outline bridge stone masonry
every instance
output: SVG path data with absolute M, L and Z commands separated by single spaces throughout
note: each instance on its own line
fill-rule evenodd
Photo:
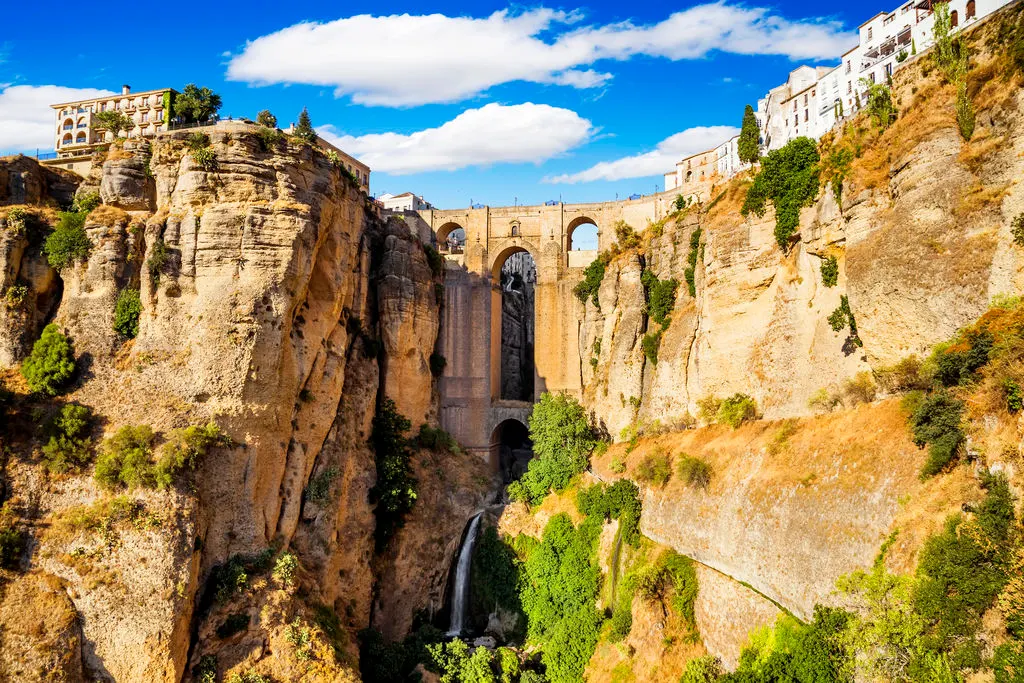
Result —
M 678 190 L 635 199 L 601 203 L 477 208 L 405 212 L 405 218 L 424 241 L 435 241 L 446 260 L 445 295 L 438 349 L 447 361 L 440 383 L 440 424 L 470 451 L 488 459 L 497 471 L 502 425 L 512 420 L 525 424 L 533 406 L 543 392 L 563 391 L 579 398 L 582 392 L 583 364 L 578 339 L 585 306 L 573 295 L 573 287 L 581 280 L 584 268 L 616 241 L 613 226 L 622 220 L 638 231 L 672 213 Z M 534 380 L 531 400 L 507 400 L 502 398 L 502 305 L 501 270 L 511 255 L 527 251 L 536 263 L 535 305 Z M 597 226 L 598 250 L 573 249 L 573 234 L 582 225 Z M 465 232 L 463 253 L 447 253 L 447 238 L 458 228 Z

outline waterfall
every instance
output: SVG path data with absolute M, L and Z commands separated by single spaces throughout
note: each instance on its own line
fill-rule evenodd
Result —
M 473 549 L 475 544 L 478 525 L 483 512 L 479 512 L 471 520 L 461 548 L 458 555 L 451 605 L 450 627 L 447 635 L 456 637 L 460 635 L 464 627 L 465 615 L 467 608 L 469 588 L 469 578 Z

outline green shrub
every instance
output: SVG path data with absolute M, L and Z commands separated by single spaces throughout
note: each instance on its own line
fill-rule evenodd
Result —
M 338 468 L 330 467 L 325 469 L 318 474 L 310 478 L 309 482 L 304 492 L 306 500 L 322 506 L 330 500 L 330 493 L 332 484 L 334 480 L 339 474 Z
M 849 304 L 848 296 L 842 294 L 839 308 L 838 306 L 828 317 L 828 322 L 833 331 L 839 332 L 848 327 L 849 331 L 847 338 L 844 343 L 843 348 L 844 353 L 848 355 L 853 352 L 856 348 L 863 345 L 858 333 L 855 319 Z
M 870 371 L 861 371 L 844 383 L 844 391 L 851 405 L 856 405 L 860 403 L 868 403 L 873 402 L 877 394 L 877 388 Z
M 649 362 L 653 365 L 657 365 L 659 348 L 664 329 L 661 329 L 656 332 L 646 334 L 642 337 L 641 344 L 642 350 Z
M 190 426 L 184 429 L 176 429 L 171 432 L 161 450 L 161 456 L 152 471 L 152 483 L 162 489 L 171 486 L 178 475 L 195 470 L 210 448 L 216 446 L 227 446 L 231 440 L 223 435 L 217 425 L 212 422 L 204 426 Z
M 131 488 L 154 485 L 153 469 L 150 459 L 155 434 L 148 425 L 133 426 L 127 425 L 122 427 L 111 437 L 104 441 L 103 449 L 96 462 L 95 477 L 98 483 L 104 488 L 111 489 L 123 486 Z
M 509 485 L 508 491 L 511 498 L 537 504 L 551 489 L 560 491 L 567 487 L 573 477 L 582 472 L 588 467 L 590 453 L 598 443 L 589 422 L 586 411 L 575 399 L 565 394 L 552 394 L 545 392 L 534 408 L 529 420 L 529 428 L 535 456 L 529 463 L 527 471 L 520 480 Z
M 993 335 L 988 330 L 971 330 L 956 337 L 953 344 L 941 344 L 936 347 L 929 361 L 930 365 L 934 367 L 934 377 L 941 384 L 948 387 L 964 384 L 974 379 L 978 371 L 989 362 L 995 342 Z
M 88 212 L 58 212 L 59 219 L 53 231 L 46 239 L 44 249 L 50 266 L 60 271 L 88 258 L 92 245 L 84 226 Z
M 247 670 L 243 672 L 232 674 L 230 678 L 227 679 L 227 683 L 274 683 L 271 679 L 253 670 Z
M 188 134 L 185 141 L 187 148 L 191 151 L 195 151 L 203 149 L 210 145 L 210 140 L 207 134 L 199 131 L 195 131 Z
M 838 260 L 835 255 L 830 255 L 822 260 L 820 270 L 823 284 L 827 287 L 831 288 L 836 286 L 838 281 Z
M 724 672 L 719 659 L 712 655 L 706 655 L 689 660 L 679 683 L 716 683 Z
M 867 79 L 861 78 L 861 85 L 866 89 L 867 109 L 869 115 L 877 128 L 884 130 L 896 119 L 896 111 L 892 101 L 890 89 L 885 84 L 873 83 Z
M 613 225 L 613 229 L 619 249 L 624 250 L 634 249 L 640 246 L 640 237 L 632 227 L 623 220 L 618 220 Z
M 279 555 L 275 563 L 272 573 L 273 578 L 285 586 L 292 586 L 298 566 L 297 557 L 289 551 L 285 551 Z
M 457 441 L 448 432 L 441 428 L 434 428 L 424 423 L 420 425 L 419 431 L 416 436 L 416 443 L 419 447 L 437 451 L 456 453 L 460 453 L 460 448 Z
M 434 277 L 440 277 L 444 274 L 445 270 L 444 258 L 437 249 L 430 245 L 424 243 L 423 248 L 429 266 Z
M 57 326 L 51 323 L 44 328 L 40 337 L 34 344 L 31 352 L 21 366 L 21 373 L 31 390 L 37 393 L 54 396 L 60 393 L 73 376 L 76 367 L 71 343 L 68 337 L 62 334 Z
M 717 421 L 732 426 L 734 429 L 740 426 L 745 421 L 756 419 L 757 415 L 757 405 L 753 398 L 740 392 L 730 397 L 723 400 L 717 412 Z
M 10 310 L 17 310 L 21 308 L 27 298 L 29 291 L 26 285 L 11 285 L 4 293 L 4 305 Z
M 944 391 L 938 391 L 924 398 L 914 410 L 910 418 L 911 429 L 915 444 L 919 447 L 929 446 L 929 456 L 922 470 L 922 477 L 930 477 L 942 471 L 956 456 L 965 438 L 961 428 L 964 404 Z
M 641 276 L 641 281 L 645 288 L 647 312 L 651 318 L 664 327 L 668 327 L 670 321 L 669 317 L 674 306 L 676 292 L 679 284 L 675 279 L 660 280 L 650 269 L 645 269 Z
M 966 79 L 958 84 L 955 105 L 958 128 L 964 140 L 969 141 L 972 137 L 975 129 L 976 121 L 976 114 L 973 103 L 968 93 Z
M 10 508 L 10 504 L 6 503 L 0 510 L 0 568 L 11 570 L 16 569 L 27 546 L 27 538 L 24 531 L 15 526 L 15 517 Z
M 615 474 L 621 474 L 625 472 L 626 468 L 624 461 L 620 458 L 616 456 L 612 458 L 609 467 L 610 471 Z
M 701 228 L 698 227 L 691 232 L 687 260 L 687 266 L 684 272 L 685 280 L 687 284 L 689 293 L 691 297 L 695 297 L 696 293 L 695 277 L 697 261 L 699 257 L 700 249 Z
M 205 171 L 210 171 L 216 169 L 216 156 L 214 150 L 210 147 L 204 147 L 190 150 L 189 154 L 193 162 Z
M 697 400 L 698 414 L 701 420 L 709 424 L 717 420 L 719 410 L 723 402 L 713 395 L 709 395 Z
M 434 351 L 429 358 L 429 362 L 431 374 L 435 377 L 440 377 L 443 373 L 447 363 L 445 356 Z
M 217 683 L 217 659 L 216 655 L 203 655 L 196 666 L 192 670 L 193 679 L 198 683 Z
M 1024 246 L 1024 212 L 1017 215 L 1011 222 L 1011 231 L 1015 245 Z
M 613 643 L 621 642 L 628 636 L 631 630 L 633 620 L 632 613 L 632 603 L 635 591 L 635 584 L 628 576 L 618 587 L 617 595 L 615 601 L 610 622 L 610 628 L 608 640 Z
M 982 475 L 982 481 L 987 493 L 970 521 L 957 514 L 948 519 L 944 532 L 929 538 L 922 549 L 917 569 L 918 583 L 914 598 L 915 606 L 928 625 L 928 635 L 934 648 L 948 651 L 966 638 L 972 637 L 980 625 L 982 616 L 992 605 L 1008 579 L 1009 541 L 1014 528 L 1014 500 L 1005 475 Z
M 257 144 L 261 152 L 270 152 L 276 150 L 280 144 L 285 139 L 285 135 L 274 127 L 265 127 L 257 130 L 256 133 Z
M 375 454 L 377 480 L 370 492 L 371 502 L 376 502 L 375 513 L 377 520 L 375 535 L 378 550 L 382 550 L 404 522 L 405 516 L 412 508 L 416 499 L 416 479 L 412 476 L 411 456 L 405 436 L 411 427 L 410 421 L 398 412 L 396 404 L 389 398 L 383 398 L 373 419 L 370 442 Z
M 312 643 L 312 633 L 310 628 L 303 623 L 300 617 L 296 616 L 293 622 L 286 627 L 285 632 L 285 639 L 293 648 L 293 653 L 296 659 L 300 661 L 307 661 L 313 658 Z
M 669 598 L 671 589 L 671 607 L 678 614 L 693 628 L 695 624 L 694 603 L 698 589 L 696 572 L 691 559 L 670 550 L 660 556 L 654 564 L 644 566 L 635 573 L 636 588 L 639 595 L 648 602 L 660 601 Z
M 58 473 L 80 468 L 89 463 L 92 457 L 92 444 L 89 434 L 91 430 L 92 416 L 91 411 L 85 406 L 74 404 L 65 404 L 44 431 L 50 437 L 42 449 L 44 461 L 49 471 Z
M 138 335 L 139 321 L 142 308 L 139 289 L 134 288 L 126 288 L 120 291 L 116 302 L 113 329 L 126 339 L 134 338 Z
M 150 256 L 147 260 L 147 267 L 151 281 L 155 284 L 159 282 L 160 275 L 165 271 L 170 262 L 170 251 L 162 237 L 158 237 L 155 241 L 151 250 Z
M 627 479 L 620 479 L 610 486 L 598 484 L 577 491 L 576 505 L 579 512 L 586 517 L 594 517 L 602 521 L 614 519 L 619 520 L 621 538 L 627 545 L 636 546 L 640 543 L 639 525 L 642 506 L 637 485 Z
M 678 458 L 677 467 L 677 475 L 680 480 L 695 488 L 704 489 L 709 485 L 712 477 L 712 468 L 705 460 L 683 454 Z
M 687 198 L 680 194 L 681 195 L 677 195 L 673 202 L 673 205 L 676 211 L 681 211 L 688 207 L 688 202 Z
M 250 618 L 247 612 L 237 612 L 231 614 L 217 627 L 216 632 L 217 637 L 221 639 L 227 639 L 234 635 L 247 629 L 250 622 Z
M 879 383 L 887 392 L 894 393 L 926 389 L 930 384 L 928 378 L 924 375 L 922 362 L 915 354 L 902 359 L 893 365 L 878 368 L 875 372 L 875 376 Z
M 760 217 L 764 215 L 767 201 L 771 201 L 775 209 L 776 217 L 775 238 L 781 249 L 788 250 L 790 239 L 799 227 L 800 208 L 811 205 L 817 194 L 819 179 L 819 156 L 815 142 L 809 138 L 801 137 L 793 140 L 780 149 L 770 152 L 762 161 L 761 168 L 748 191 L 741 211 L 744 216 L 754 213 Z
M 671 465 L 669 455 L 663 450 L 659 449 L 654 452 L 644 457 L 637 466 L 635 473 L 636 478 L 642 483 L 659 488 L 664 486 L 668 481 L 671 475 Z
M 600 286 L 605 274 L 607 266 L 610 260 L 607 254 L 602 253 L 583 270 L 583 280 L 576 285 L 573 290 L 574 294 L 580 301 L 584 303 L 590 298 L 595 306 L 599 306 L 598 295 Z
M 992 665 L 995 677 L 995 683 L 1020 683 L 1024 678 L 1024 642 L 1016 641 L 1003 644 L 995 648 Z
M 101 198 L 98 192 L 88 192 L 76 197 L 72 205 L 72 211 L 89 213 L 99 206 L 102 202 Z
M 1005 397 L 1008 412 L 1013 413 L 1019 413 L 1024 406 L 1024 391 L 1018 382 L 1008 377 L 1003 379 L 1002 385 Z

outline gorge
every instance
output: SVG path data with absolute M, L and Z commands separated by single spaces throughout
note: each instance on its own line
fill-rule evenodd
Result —
M 85 179 L 20 156 L 0 158 L 0 679 L 19 681 L 551 681 L 1018 681 L 1024 671 L 1021 488 L 1024 383 L 1024 60 L 1024 13 L 1016 3 L 961 38 L 970 60 L 964 87 L 976 112 L 971 135 L 963 135 L 958 91 L 931 53 L 916 55 L 887 89 L 894 115 L 879 121 L 868 107 L 817 144 L 804 138 L 727 182 L 709 181 L 698 192 L 592 204 L 384 212 L 322 148 L 267 126 L 235 121 L 117 142 L 96 156 Z M 596 249 L 580 249 L 579 229 L 596 231 Z

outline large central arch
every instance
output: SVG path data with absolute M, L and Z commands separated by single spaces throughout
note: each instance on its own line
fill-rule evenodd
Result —
M 493 471 L 501 475 L 503 485 L 507 484 L 520 478 L 527 468 L 529 461 L 533 456 L 533 446 L 527 426 L 520 420 L 516 418 L 508 418 L 496 425 L 492 431 L 490 442 L 490 464 Z
M 501 250 L 492 263 L 491 270 L 491 388 L 493 400 L 534 402 L 537 382 L 534 354 L 535 330 L 535 294 L 537 263 L 535 254 L 521 244 L 514 243 Z

